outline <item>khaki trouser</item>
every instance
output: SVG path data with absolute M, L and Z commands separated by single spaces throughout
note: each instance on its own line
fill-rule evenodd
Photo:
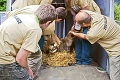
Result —
M 120 55 L 118 56 L 110 56 L 109 59 L 109 65 L 110 69 L 109 67 L 110 71 L 109 69 L 110 73 L 110 79 L 113 80 L 120 80 Z
M 35 53 L 31 53 L 29 57 L 28 58 L 28 62 L 29 66 L 32 70 L 34 75 L 34 80 L 38 80 L 37 79 L 39 76 L 40 69 L 42 62 L 42 54 L 41 50 L 39 50 Z

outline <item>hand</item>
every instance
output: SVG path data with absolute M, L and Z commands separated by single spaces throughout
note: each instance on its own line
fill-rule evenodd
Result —
M 28 70 L 28 74 L 33 78 L 34 78 L 33 71 L 29 68 Z
M 75 32 L 73 31 L 69 31 L 69 33 L 75 35 Z

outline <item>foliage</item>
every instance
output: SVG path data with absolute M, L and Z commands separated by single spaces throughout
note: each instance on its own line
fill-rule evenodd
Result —
M 117 20 L 118 24 L 120 24 L 120 5 L 119 5 L 116 3 L 114 3 L 114 19 Z
M 0 11 L 6 11 L 6 6 L 7 0 L 0 0 Z

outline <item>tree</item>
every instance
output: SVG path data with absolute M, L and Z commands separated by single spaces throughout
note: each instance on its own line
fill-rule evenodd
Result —
M 5 0 L 0 0 L 0 11 L 6 11 L 6 5 L 7 1 Z
M 119 5 L 116 3 L 114 3 L 114 18 L 119 25 L 120 23 L 120 5 Z

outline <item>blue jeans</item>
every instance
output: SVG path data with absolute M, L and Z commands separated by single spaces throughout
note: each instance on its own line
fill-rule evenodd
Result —
M 75 45 L 76 58 L 76 62 L 77 64 L 81 64 L 85 65 L 90 64 L 91 61 L 90 54 L 92 46 L 92 44 L 90 44 L 90 42 L 86 40 L 82 39 L 77 39 Z M 88 28 L 84 29 L 83 33 L 86 34 L 88 30 Z

